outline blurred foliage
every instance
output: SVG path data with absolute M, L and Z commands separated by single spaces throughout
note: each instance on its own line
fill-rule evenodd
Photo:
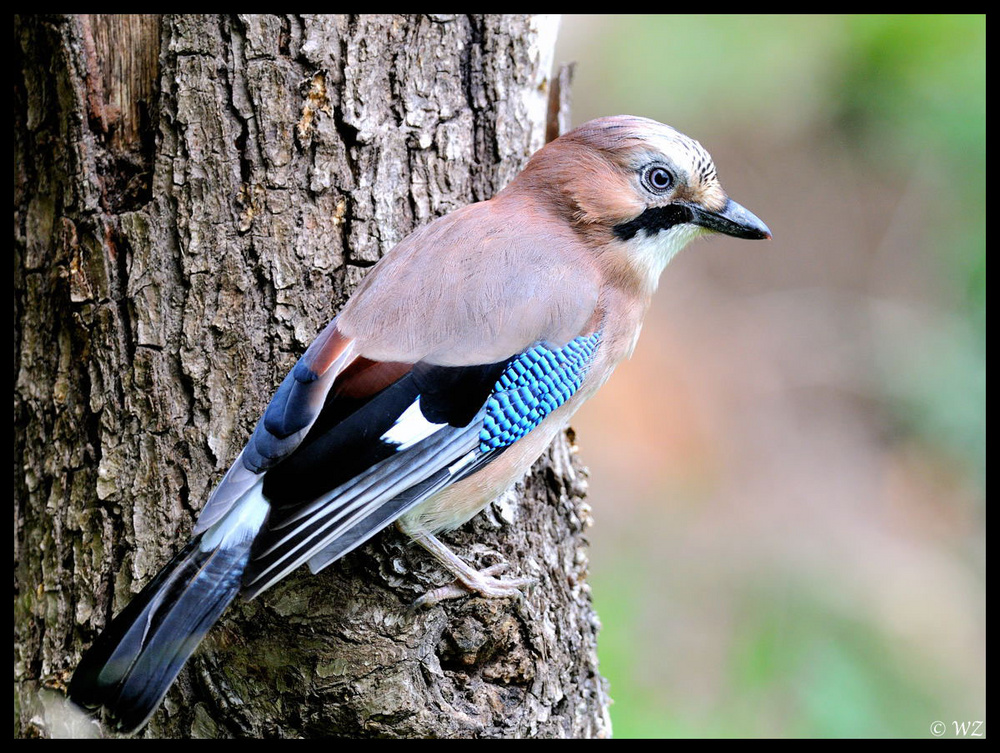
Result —
M 649 639 L 639 633 L 650 626 L 638 617 L 648 613 L 637 561 L 616 572 L 601 572 L 594 576 L 595 607 L 600 615 L 615 615 L 603 624 L 601 636 L 601 669 L 612 687 L 612 718 L 616 738 L 845 737 L 911 737 L 923 734 L 930 719 L 960 718 L 969 711 L 963 693 L 936 684 L 941 678 L 920 676 L 923 670 L 900 657 L 900 646 L 872 625 L 834 610 L 824 598 L 816 598 L 807 582 L 776 595 L 774 583 L 760 583 L 741 593 L 730 619 L 740 628 L 732 633 L 732 645 L 722 649 L 722 675 L 692 680 L 685 675 L 690 666 L 682 659 L 658 669 L 677 672 L 669 677 L 651 672 L 652 662 L 636 649 Z M 942 709 L 941 696 L 951 693 L 955 700 Z M 633 619 L 619 619 L 617 615 L 630 615 Z
M 925 299 L 898 306 L 876 338 L 875 368 L 882 392 L 879 403 L 903 433 L 959 462 L 985 498 L 986 301 L 985 218 L 986 19 L 981 15 L 613 16 L 565 19 L 557 59 L 578 61 L 573 93 L 574 123 L 602 115 L 627 112 L 656 118 L 709 143 L 758 140 L 779 152 L 783 143 L 795 141 L 835 142 L 860 163 L 858 173 L 888 179 L 919 197 L 922 247 L 912 249 L 913 260 L 938 287 Z M 731 645 L 708 695 L 677 686 L 684 676 L 650 677 L 649 636 L 640 634 L 698 608 L 687 604 L 668 618 L 647 615 L 642 572 L 649 562 L 619 562 L 619 572 L 594 572 L 595 601 L 605 626 L 601 636 L 602 669 L 612 684 L 614 735 L 621 737 L 753 736 L 854 737 L 921 736 L 932 719 L 961 719 L 982 689 L 953 685 L 902 652 L 897 640 L 868 621 L 834 609 L 816 593 L 817 583 L 784 589 L 743 578 L 731 603 Z M 703 602 L 720 594 L 687 592 L 673 583 L 663 589 L 675 599 Z
M 846 126 L 867 138 L 867 153 L 888 154 L 899 166 L 922 164 L 932 182 L 950 187 L 939 196 L 946 204 L 940 220 L 961 233 L 957 241 L 950 232 L 941 237 L 940 247 L 951 250 L 950 261 L 966 276 L 972 302 L 985 306 L 985 229 L 981 221 L 985 214 L 985 121 L 986 117 L 985 18 L 981 16 L 861 16 L 846 19 L 850 32 L 842 66 L 842 79 L 835 93 Z
M 986 335 L 985 226 L 986 161 L 985 146 L 986 97 L 985 16 L 889 16 L 875 15 L 843 18 L 847 31 L 831 99 L 837 103 L 842 128 L 857 140 L 864 156 L 889 162 L 889 167 L 904 173 L 912 170 L 935 194 L 929 247 L 935 249 L 942 276 L 952 281 L 963 304 L 956 318 L 944 317 L 927 334 L 929 347 L 887 353 L 888 388 L 898 404 L 897 417 L 934 442 L 944 444 L 960 458 L 969 460 L 985 489 L 985 339 Z

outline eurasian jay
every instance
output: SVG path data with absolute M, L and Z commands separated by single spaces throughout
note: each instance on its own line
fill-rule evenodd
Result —
M 748 239 L 770 238 L 768 227 L 723 192 L 710 156 L 699 143 L 656 121 L 619 115 L 591 121 L 540 149 L 508 187 L 491 199 L 452 212 L 407 236 L 371 270 L 335 319 L 316 338 L 278 388 L 248 442 L 203 508 L 190 541 L 112 622 L 84 656 L 71 681 L 70 699 L 85 707 L 105 706 L 124 731 L 143 726 L 203 637 L 238 593 L 252 599 L 304 563 L 316 573 L 392 523 L 432 554 L 469 591 L 492 597 L 516 594 L 525 581 L 499 579 L 490 571 L 477 572 L 442 544 L 435 534 L 461 526 L 522 476 L 574 413 L 632 352 L 661 270 L 690 240 L 711 231 Z

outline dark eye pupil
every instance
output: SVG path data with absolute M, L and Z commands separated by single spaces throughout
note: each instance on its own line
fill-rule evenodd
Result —
M 671 177 L 668 171 L 662 168 L 653 168 L 649 174 L 649 182 L 653 188 L 662 190 L 670 186 L 671 182 Z

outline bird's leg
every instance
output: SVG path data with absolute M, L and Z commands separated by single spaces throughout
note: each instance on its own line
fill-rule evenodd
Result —
M 463 597 L 473 592 L 489 598 L 516 597 L 523 597 L 522 588 L 534 582 L 532 578 L 521 578 L 502 580 L 492 577 L 508 568 L 508 563 L 500 563 L 480 570 L 476 570 L 460 558 L 430 532 L 403 530 L 406 534 L 431 554 L 452 574 L 456 577 L 457 582 L 428 592 L 414 602 L 413 608 L 424 608 L 432 606 L 444 600 Z

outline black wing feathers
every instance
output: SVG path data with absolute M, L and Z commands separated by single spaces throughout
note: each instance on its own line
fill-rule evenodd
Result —
M 349 370 L 331 389 L 322 410 L 296 451 L 265 474 L 263 492 L 272 507 L 266 527 L 256 538 L 244 581 L 244 595 L 251 597 L 280 578 L 290 567 L 308 559 L 315 570 L 347 552 L 387 525 L 408 509 L 453 480 L 452 466 L 479 446 L 479 427 L 469 425 L 480 412 L 508 361 L 480 366 L 447 367 L 421 363 L 415 365 L 362 363 Z M 416 442 L 403 444 L 385 437 L 415 403 L 428 424 L 441 426 Z M 365 395 L 363 386 L 375 391 Z M 461 468 L 473 461 L 467 458 Z
M 456 427 L 464 427 L 474 418 L 488 398 L 497 380 L 506 368 L 511 359 L 496 363 L 484 365 L 448 367 L 419 363 L 413 368 L 413 378 L 421 398 L 421 409 L 427 420 L 433 423 L 446 423 Z
M 321 413 L 295 452 L 268 472 L 264 481 L 264 495 L 271 503 L 280 521 L 283 509 L 307 503 L 350 480 L 372 466 L 394 454 L 395 446 L 380 439 L 419 396 L 421 412 L 430 423 L 446 423 L 458 429 L 468 425 L 485 403 L 497 379 L 507 365 L 507 361 L 483 366 L 445 367 L 419 363 L 392 384 L 367 397 L 348 397 L 335 385 L 328 396 Z
M 138 729 L 155 709 L 185 663 L 211 627 L 240 590 L 242 573 L 249 554 L 249 542 L 233 547 L 222 547 L 205 551 L 201 547 L 202 537 L 198 536 L 190 542 L 115 618 L 84 656 L 74 673 L 69 694 L 74 703 L 90 708 L 103 705 L 112 710 L 118 727 L 127 731 Z
M 411 378 L 407 376 L 365 401 L 354 399 L 336 399 L 332 395 L 313 427 L 295 452 L 265 475 L 263 493 L 280 519 L 283 509 L 311 501 L 348 481 L 395 452 L 395 447 L 379 439 L 418 396 Z M 354 408 L 353 412 L 333 422 L 327 414 L 342 413 L 345 407 Z

